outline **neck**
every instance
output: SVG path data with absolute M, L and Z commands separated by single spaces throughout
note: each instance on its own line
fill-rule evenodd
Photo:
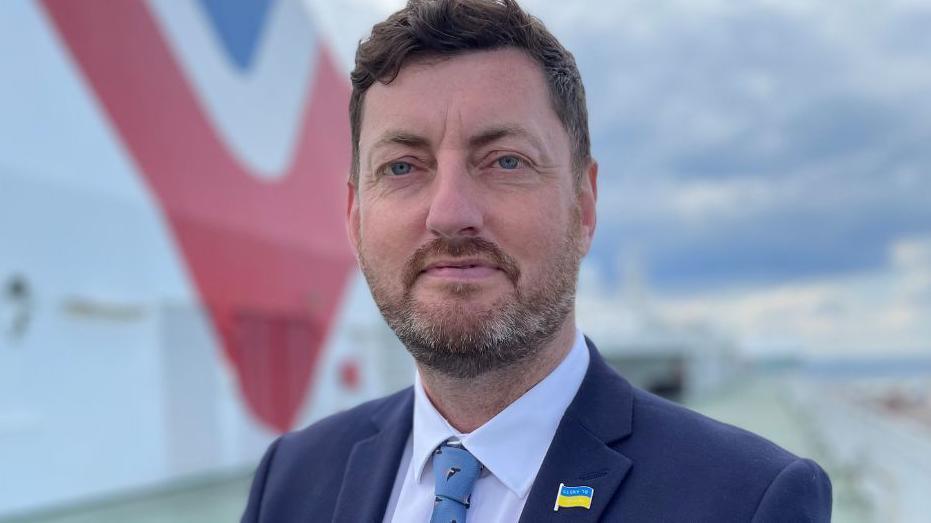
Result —
M 428 397 L 440 414 L 457 430 L 463 433 L 469 433 L 486 423 L 551 373 L 571 350 L 575 337 L 574 315 L 570 313 L 551 341 L 530 357 L 506 368 L 494 370 L 473 378 L 452 378 L 422 366 L 418 367 L 424 389 Z

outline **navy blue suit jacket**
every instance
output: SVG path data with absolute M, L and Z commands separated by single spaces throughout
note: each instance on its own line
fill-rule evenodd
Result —
M 631 386 L 606 364 L 589 341 L 591 357 L 589 368 L 578 392 L 563 417 L 530 492 L 521 517 L 520 523 L 620 521 L 629 522 L 797 522 L 830 521 L 832 484 L 816 463 L 793 455 L 761 437 L 708 418 Z M 327 418 L 299 431 L 284 435 L 271 445 L 257 470 L 242 522 L 381 522 L 412 425 L 413 393 L 411 388 Z M 560 482 L 570 486 L 588 486 L 594 489 L 591 508 L 553 508 Z

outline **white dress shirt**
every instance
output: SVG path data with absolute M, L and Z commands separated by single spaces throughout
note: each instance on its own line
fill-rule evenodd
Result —
M 450 437 L 456 437 L 485 467 L 473 490 L 468 516 L 469 522 L 518 522 L 531 487 L 543 461 L 563 414 L 578 390 L 588 368 L 589 353 L 581 331 L 576 329 L 575 341 L 569 353 L 549 375 L 485 424 L 468 434 L 459 433 L 440 415 L 426 395 L 418 373 L 415 377 L 413 428 L 402 457 L 383 522 L 400 523 L 429 522 L 434 504 L 434 483 L 432 465 L 433 450 Z

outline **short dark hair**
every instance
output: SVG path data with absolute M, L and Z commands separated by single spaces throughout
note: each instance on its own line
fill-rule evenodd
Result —
M 355 67 L 351 74 L 352 92 L 349 106 L 352 147 L 351 183 L 357 184 L 360 170 L 359 145 L 365 92 L 377 81 L 386 84 L 394 80 L 409 59 L 425 56 L 449 56 L 471 51 L 516 48 L 524 51 L 541 65 L 555 112 L 566 130 L 571 142 L 573 168 L 579 178 L 591 159 L 587 112 L 583 84 L 574 58 L 546 28 L 540 20 L 528 14 L 513 0 L 410 0 L 406 6 L 373 27 L 370 37 L 360 42 L 355 57 Z

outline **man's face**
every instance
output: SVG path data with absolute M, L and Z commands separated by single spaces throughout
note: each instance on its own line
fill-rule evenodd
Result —
M 348 229 L 365 276 L 383 315 L 419 363 L 454 377 L 472 377 L 526 358 L 546 344 L 571 317 L 579 260 L 589 247 L 595 221 L 594 199 L 596 168 L 591 166 L 577 185 L 572 168 L 570 140 L 553 109 L 539 64 L 517 49 L 474 52 L 448 58 L 425 58 L 408 63 L 390 85 L 375 83 L 365 95 L 360 141 L 360 171 L 358 187 L 349 186 Z

